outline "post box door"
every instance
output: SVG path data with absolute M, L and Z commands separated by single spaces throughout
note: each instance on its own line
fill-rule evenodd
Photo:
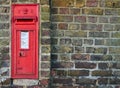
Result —
M 16 59 L 16 64 L 17 74 L 35 74 L 35 44 L 34 46 L 35 42 L 35 37 L 34 39 L 35 36 L 34 31 L 17 31 L 16 42 L 17 47 L 16 45 L 16 47 L 18 52 L 16 52 L 16 56 L 17 54 Z

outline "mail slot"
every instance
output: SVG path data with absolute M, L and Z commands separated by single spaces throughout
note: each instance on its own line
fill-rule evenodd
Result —
M 30 79 L 37 79 L 38 77 L 38 59 L 38 35 L 39 27 L 38 29 L 39 17 L 39 5 L 37 4 L 12 4 L 12 8 L 11 13 L 12 13 L 11 20 L 12 25 L 11 32 L 12 36 L 11 37 L 11 78 Z

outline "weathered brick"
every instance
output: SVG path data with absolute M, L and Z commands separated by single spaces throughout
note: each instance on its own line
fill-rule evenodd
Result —
M 88 7 L 97 7 L 98 3 L 98 0 L 87 0 L 86 5 Z
M 44 13 L 50 13 L 50 9 L 49 6 L 45 5 L 46 6 L 41 6 L 41 12 Z
M 109 37 L 109 32 L 89 32 L 89 37 L 99 37 L 97 38 L 101 37 L 99 38 L 105 38 Z
M 21 2 L 29 2 L 29 0 L 18 0 Z
M 92 24 L 81 24 L 81 29 L 84 30 L 93 30 L 98 31 L 102 31 L 102 25 Z
M 8 46 L 9 44 L 9 40 L 7 39 L 0 39 L 0 46 Z
M 50 20 L 50 14 L 44 13 L 42 13 L 41 20 L 48 21 Z
M 41 68 L 44 69 L 49 69 L 50 67 L 50 63 L 48 62 L 41 62 Z
M 81 8 L 85 6 L 85 0 L 76 0 L 76 7 L 77 7 Z
M 9 29 L 9 23 L 0 23 L 0 29 Z
M 70 8 L 70 14 L 73 15 L 80 15 L 81 14 L 80 11 L 82 11 L 78 8 Z
M 69 70 L 68 72 L 68 76 L 73 76 L 77 77 L 82 76 L 89 76 L 89 70 Z
M 10 12 L 10 8 L 8 7 L 0 7 L 0 13 L 9 13 Z
M 107 38 L 106 43 L 105 45 L 110 46 L 119 46 L 120 45 L 120 41 L 119 43 L 120 39 L 108 39 Z M 119 35 L 118 34 L 118 36 L 119 36 Z
M 70 54 L 60 54 L 60 60 L 65 61 L 70 61 Z
M 10 0 L 1 0 L 0 3 L 2 5 L 6 5 L 10 4 Z
M 66 37 L 87 37 L 87 32 L 81 31 L 66 31 L 65 34 Z
M 44 29 L 50 30 L 49 29 L 51 25 L 50 22 L 42 22 L 41 24 L 41 28 Z
M 50 30 L 42 30 L 41 34 L 43 35 L 41 36 L 50 36 Z
M 59 10 L 59 14 L 69 14 L 69 8 L 60 8 Z
M 69 46 L 59 46 L 60 50 L 57 52 L 64 53 L 72 53 L 73 51 L 73 47 Z
M 0 30 L 0 37 L 9 37 L 10 35 L 9 31 Z
M 75 18 L 75 22 L 85 23 L 86 21 L 86 17 L 84 16 L 75 16 L 74 20 Z
M 77 38 L 72 40 L 72 45 L 77 46 L 82 46 L 82 39 Z
M 111 78 L 113 79 L 109 79 L 110 84 L 118 84 L 119 86 L 120 82 L 120 78 Z
M 59 23 L 58 25 L 58 29 L 65 30 L 69 29 L 68 28 L 68 24 L 66 23 Z
M 50 56 L 48 55 L 41 55 L 41 61 L 50 61 Z
M 105 69 L 109 68 L 108 63 L 99 63 L 98 66 L 99 69 Z
M 120 61 L 120 55 L 114 55 L 114 59 L 113 57 L 114 61 Z
M 120 31 L 120 25 L 116 24 L 118 25 L 115 25 L 115 29 L 113 30 L 117 31 Z
M 110 23 L 120 23 L 120 17 L 111 17 L 110 19 Z
M 73 22 L 73 16 L 61 15 L 54 15 L 53 17 L 52 15 L 51 21 L 56 22 Z
M 59 0 L 52 0 L 52 7 L 69 7 L 74 6 L 74 0 L 63 0 L 65 1 L 61 0 L 57 1 Z
M 71 58 L 73 60 L 90 60 L 90 55 L 88 54 L 73 54 Z
M 51 54 L 51 61 L 57 61 L 58 57 L 59 56 L 55 54 Z
M 0 15 L 0 20 L 3 21 L 9 21 L 9 15 Z
M 79 24 L 69 24 L 69 30 L 77 30 L 81 27 L 80 26 Z
M 41 71 L 41 77 L 49 77 L 50 75 L 50 71 Z
M 114 30 L 114 26 L 111 24 L 105 24 L 104 26 L 104 30 L 107 31 L 113 31 Z
M 84 47 L 80 47 L 79 46 L 75 47 L 75 53 L 84 53 Z
M 109 22 L 109 18 L 107 17 L 99 17 L 99 22 L 102 23 L 108 23 Z
M 113 74 L 113 76 L 118 77 L 116 76 L 120 76 L 120 71 L 114 71 Z
M 51 13 L 54 14 L 58 14 L 58 8 L 51 8 Z
M 107 52 L 107 48 L 99 47 L 100 48 L 91 47 L 87 47 L 86 49 L 86 53 L 101 53 L 106 54 Z
M 113 58 L 113 56 L 111 55 L 91 55 L 91 60 L 100 61 L 111 61 Z
M 0 60 L 9 60 L 10 59 L 10 55 L 7 53 L 3 53 L 1 54 L 0 55 Z
M 49 5 L 49 0 L 41 0 L 41 5 Z
M 60 40 L 60 44 L 71 45 L 71 38 L 61 38 Z
M 105 1 L 105 5 L 106 7 L 115 8 L 120 8 L 120 4 L 119 6 L 120 1 L 118 0 L 113 0 L 115 1 L 111 0 L 107 0 Z
M 103 84 L 108 84 L 108 78 L 98 78 L 98 84 L 102 85 Z
M 120 32 L 113 32 L 112 35 L 113 38 L 120 38 Z M 118 44 L 120 44 L 117 42 Z M 118 40 L 118 41 L 120 41 Z M 117 40 L 116 41 L 117 41 Z
M 51 40 L 48 38 L 42 38 L 41 40 L 41 44 L 46 45 L 47 45 L 51 44 Z
M 2 54 L 7 53 L 9 53 L 9 47 L 2 47 L 1 46 L 0 51 Z
M 120 48 L 118 47 L 110 47 L 109 49 L 109 53 L 112 54 L 120 54 Z
M 101 70 L 94 70 L 96 71 L 92 71 L 92 76 L 112 76 L 112 71 L 110 70 L 106 71 L 108 70 L 105 71 Z
M 44 53 L 50 53 L 51 50 L 49 45 L 45 46 L 42 46 L 41 50 L 43 54 Z
M 95 39 L 95 45 L 104 45 L 105 44 L 105 40 L 103 39 Z
M 0 60 L 0 67 L 9 67 L 10 65 L 10 61 L 8 60 Z
M 30 2 L 37 3 L 37 0 L 30 0 Z
M 96 80 L 95 79 L 83 78 L 79 78 L 81 79 L 76 79 L 76 83 L 78 84 L 87 85 L 85 84 L 90 85 L 90 84 L 95 85 L 96 84 Z
M 58 84 L 64 84 L 71 85 L 73 81 L 72 80 L 71 78 L 54 78 L 53 81 L 53 83 Z
M 67 76 L 67 73 L 69 73 L 65 70 L 56 70 L 56 75 L 61 77 L 62 76 Z
M 52 30 L 56 30 L 57 28 L 57 23 L 51 23 L 50 29 L 51 28 Z M 46 26 L 47 26 L 47 25 L 46 24 Z
M 103 9 L 99 8 L 86 8 L 84 9 L 83 10 L 83 14 L 96 15 L 103 15 Z
M 97 17 L 89 16 L 88 18 L 88 22 L 92 23 L 96 23 L 97 21 Z
M 105 15 L 118 15 L 118 10 L 116 9 L 105 9 Z
M 75 64 L 75 68 L 83 68 L 88 69 L 92 69 L 96 68 L 96 64 L 95 63 L 85 62 L 76 62 Z
M 52 64 L 52 68 L 73 68 L 73 62 L 52 62 L 51 66 Z
M 84 39 L 84 45 L 93 45 L 93 39 Z
M 56 38 L 51 38 L 51 44 L 53 45 L 58 43 L 58 39 Z

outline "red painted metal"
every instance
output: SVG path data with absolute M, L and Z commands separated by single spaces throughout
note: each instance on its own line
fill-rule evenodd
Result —
M 38 17 L 39 9 L 39 5 L 37 4 L 12 4 L 12 14 L 11 18 L 12 22 L 11 27 L 12 25 L 11 31 L 12 35 L 11 40 L 11 78 L 16 78 L 33 79 L 37 79 L 38 77 L 38 59 L 38 31 L 39 25 L 38 27 L 39 19 L 39 15 Z

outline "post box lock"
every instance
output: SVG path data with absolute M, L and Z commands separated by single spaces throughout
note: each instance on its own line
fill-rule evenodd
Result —
M 12 27 L 11 32 L 12 30 L 11 49 L 12 60 L 11 63 L 11 77 L 14 78 L 22 78 L 37 79 L 38 77 L 38 45 L 38 25 L 39 21 L 38 19 L 39 17 L 38 12 L 38 8 L 39 8 L 38 4 L 12 4 L 12 18 L 11 16 L 12 22 Z
M 25 56 L 25 53 L 21 51 L 20 53 L 19 51 L 19 55 L 20 57 Z

